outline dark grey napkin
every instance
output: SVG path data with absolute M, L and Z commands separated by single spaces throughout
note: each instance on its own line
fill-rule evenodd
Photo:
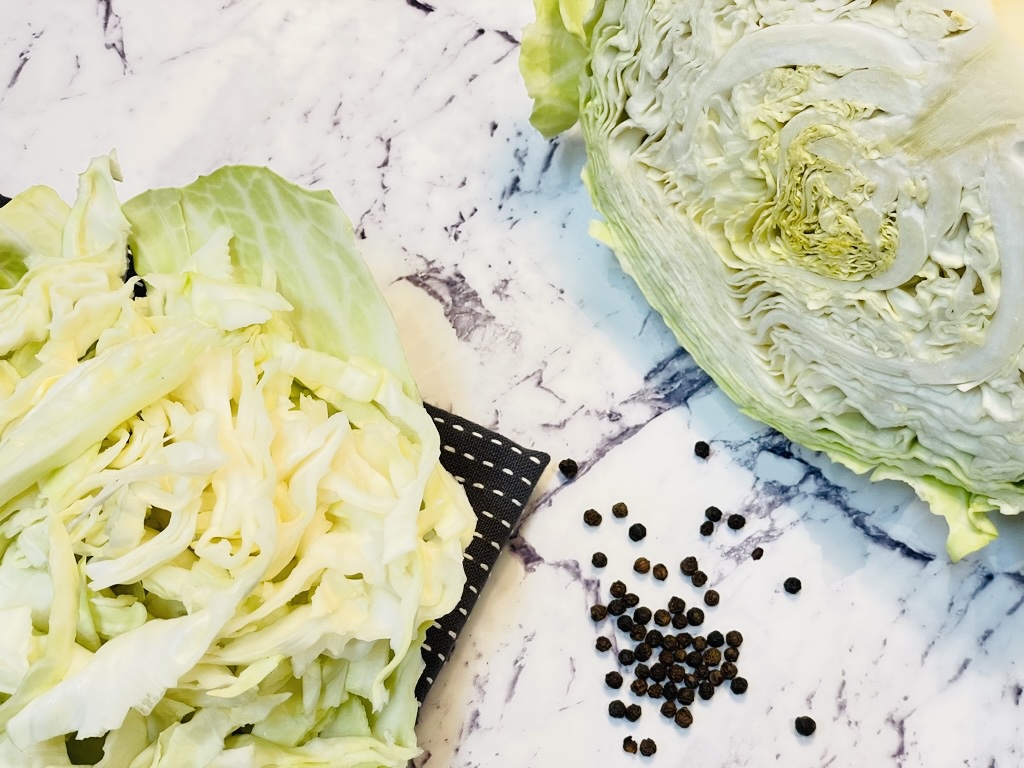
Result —
M 450 655 L 500 553 L 520 517 L 550 458 L 547 454 L 525 448 L 500 435 L 459 417 L 427 404 L 426 409 L 434 421 L 441 439 L 441 463 L 465 488 L 468 499 L 478 518 L 474 536 L 466 551 L 464 564 L 467 580 L 460 603 L 454 611 L 436 622 L 428 631 L 422 652 L 426 666 L 416 688 L 416 696 L 421 703 Z

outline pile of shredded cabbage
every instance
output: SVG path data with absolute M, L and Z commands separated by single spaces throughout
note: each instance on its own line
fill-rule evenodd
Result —
M 403 765 L 416 754 L 414 688 L 423 665 L 419 649 L 426 626 L 455 607 L 463 587 L 462 555 L 476 521 L 460 486 L 438 465 L 439 439 L 409 377 L 392 319 L 354 245 L 349 223 L 329 194 L 300 190 L 262 168 L 227 167 L 187 188 L 149 192 L 122 207 L 115 194 L 116 161 L 106 156 L 92 162 L 70 208 L 48 187 L 30 188 L 0 210 L 0 760 L 5 768 L 97 765 L 103 768 L 310 766 L 361 768 Z M 129 239 L 147 295 L 134 298 L 137 279 L 124 280 Z

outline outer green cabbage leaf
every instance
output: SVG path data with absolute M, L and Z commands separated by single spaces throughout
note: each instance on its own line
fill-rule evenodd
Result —
M 13 256 L 9 286 L 0 289 L 0 663 L 0 764 L 13 768 L 93 764 L 106 768 L 180 768 L 184 766 L 401 766 L 417 754 L 415 686 L 423 665 L 420 649 L 426 627 L 456 606 L 464 583 L 462 556 L 476 522 L 460 485 L 439 467 L 439 437 L 415 390 L 387 307 L 355 250 L 350 225 L 329 195 L 302 190 L 259 168 L 227 168 L 184 189 L 147 192 L 122 209 L 115 195 L 116 161 L 99 157 L 81 178 L 77 201 L 70 208 L 39 187 L 13 200 L 0 225 Z M 129 239 L 147 292 L 141 299 L 123 279 Z
M 712 0 L 601 0 L 589 13 L 583 36 L 585 56 L 548 44 L 552 65 L 523 67 L 539 110 L 550 92 L 571 103 L 565 84 L 578 77 L 579 120 L 589 156 L 583 179 L 603 219 L 591 231 L 609 246 L 685 347 L 745 412 L 859 472 L 908 482 L 949 524 L 948 554 L 956 560 L 997 536 L 988 512 L 1016 514 L 1024 507 L 1024 317 L 1016 300 L 1024 288 L 1024 161 L 1024 53 L 1021 12 L 1010 0 L 965 0 L 952 5 L 934 0 Z M 555 25 L 554 3 L 542 3 L 528 37 L 543 47 L 541 30 Z M 548 135 L 553 123 L 538 119 L 537 127 Z

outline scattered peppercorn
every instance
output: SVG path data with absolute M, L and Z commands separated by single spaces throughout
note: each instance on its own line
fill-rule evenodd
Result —
M 659 609 L 654 612 L 653 618 L 656 625 L 665 627 L 671 624 L 672 616 L 666 609 Z
M 707 638 L 701 635 L 692 638 L 691 644 L 693 649 L 698 652 L 703 652 L 709 645 Z
M 698 694 L 702 700 L 709 700 L 714 696 L 715 688 L 710 681 L 704 680 L 698 687 Z
M 704 613 L 700 608 L 692 607 L 686 613 L 687 620 L 690 625 L 697 626 L 701 625 L 704 621 Z
M 623 598 L 629 608 L 634 608 L 639 605 L 640 600 L 639 596 L 635 593 L 630 592 L 625 594 Z
M 646 695 L 649 683 L 644 678 L 636 678 L 630 685 L 630 689 L 633 694 L 639 697 Z
M 668 677 L 670 681 L 676 684 L 683 683 L 685 676 L 685 667 L 674 663 L 668 666 Z
M 640 642 L 634 649 L 634 657 L 636 661 L 645 662 L 651 659 L 652 653 L 652 649 L 650 645 L 644 642 Z
M 800 579 L 793 577 L 789 577 L 784 582 L 784 588 L 787 593 L 792 594 L 796 594 L 801 591 L 802 585 Z
M 816 722 L 811 717 L 805 716 L 800 716 L 795 719 L 795 728 L 798 734 L 802 736 L 810 736 L 816 731 Z
M 640 754 L 645 757 L 653 756 L 657 750 L 656 744 L 651 738 L 645 738 L 641 740 L 639 747 Z
M 674 652 L 675 662 L 680 664 L 685 663 L 686 657 L 688 653 L 682 646 Z
M 665 699 L 670 700 L 674 699 L 676 697 L 678 690 L 678 686 L 673 681 L 668 681 L 662 684 L 663 689 L 662 694 Z
M 683 613 L 678 613 L 673 616 L 672 621 L 672 625 L 674 629 L 680 630 L 684 628 L 688 625 L 686 615 Z
M 702 440 L 696 442 L 694 446 L 694 452 L 697 457 L 701 459 L 707 459 L 710 454 L 710 447 L 708 443 Z
M 644 557 L 638 557 L 633 564 L 633 570 L 638 573 L 645 574 L 649 572 L 651 567 L 650 561 Z
M 620 519 L 628 516 L 628 508 L 626 504 L 622 502 L 616 502 L 611 509 L 613 516 Z
M 652 620 L 653 615 L 650 609 L 645 606 L 641 606 L 636 609 L 633 614 L 634 622 L 637 623 L 646 625 Z
M 606 555 L 602 552 L 596 552 L 592 555 L 592 559 L 591 561 L 593 566 L 598 568 L 602 568 L 606 567 L 608 563 L 608 559 Z
M 658 563 L 653 567 L 652 572 L 654 578 L 660 581 L 666 580 L 668 576 L 668 570 L 666 566 L 662 563 Z
M 663 694 L 663 686 L 659 683 L 655 682 L 648 687 L 647 696 L 653 699 L 657 699 L 662 698 Z
M 724 652 L 723 655 L 726 660 L 734 663 L 738 660 L 739 656 L 739 650 L 735 647 L 727 647 Z
M 743 643 L 743 636 L 738 630 L 732 630 L 725 634 L 725 641 L 728 646 L 733 648 L 737 648 Z
M 689 728 L 693 722 L 693 718 L 689 709 L 685 705 L 678 710 L 674 719 L 676 725 L 682 728 Z
M 680 569 L 684 575 L 691 576 L 699 570 L 699 565 L 696 557 L 690 556 L 686 556 L 680 563 Z
M 686 654 L 685 662 L 689 667 L 695 668 L 701 664 L 703 660 L 702 655 L 696 651 L 692 651 Z
M 674 663 L 674 652 L 670 650 L 665 650 L 663 649 L 658 657 L 658 662 L 662 663 L 667 667 Z
M 607 604 L 608 614 L 619 617 L 623 615 L 627 609 L 625 601 L 620 598 L 614 598 Z
M 624 597 L 627 593 L 628 589 L 624 582 L 617 580 L 610 585 L 610 593 L 613 597 L 620 598 Z
M 633 625 L 632 617 L 628 615 L 620 615 L 617 619 L 616 623 L 619 629 L 624 632 L 629 632 Z
M 694 674 L 698 681 L 706 681 L 710 673 L 710 670 L 706 664 L 702 663 L 694 669 Z
M 707 606 L 712 607 L 717 606 L 720 601 L 720 596 L 718 592 L 712 589 L 707 591 L 704 595 L 704 602 Z
M 623 681 L 622 675 L 616 671 L 611 671 L 606 674 L 605 679 L 606 685 L 610 688 L 617 689 L 621 688 Z
M 591 607 L 590 612 L 592 620 L 596 622 L 600 622 L 606 618 L 608 614 L 608 610 L 606 606 L 601 604 L 598 604 Z
M 636 623 L 635 622 L 629 632 L 630 639 L 636 642 L 640 642 L 643 641 L 646 635 L 646 630 L 645 625 Z
M 754 561 L 759 560 L 763 557 L 764 551 L 762 547 L 758 546 L 753 549 L 751 553 L 751 557 Z
M 641 707 L 635 703 L 626 708 L 625 716 L 628 721 L 635 722 L 640 719 L 642 712 Z
M 707 582 L 708 578 L 705 572 L 699 570 L 690 576 L 693 587 L 702 588 Z
M 716 666 L 722 662 L 722 655 L 718 648 L 711 647 L 704 651 L 703 656 L 705 664 L 709 666 Z
M 684 678 L 683 682 L 687 689 L 696 689 L 698 686 L 700 681 L 696 677 L 694 674 L 688 673 Z
M 667 609 L 670 614 L 675 614 L 683 612 L 686 608 L 686 604 L 684 600 L 677 596 L 672 596 L 668 602 Z
M 721 672 L 724 678 L 730 680 L 734 679 L 738 673 L 738 668 L 734 663 L 726 661 L 721 666 Z
M 680 689 L 677 695 L 677 700 L 681 705 L 686 706 L 692 705 L 694 703 L 696 694 L 693 688 L 685 687 Z
M 618 658 L 621 664 L 625 666 L 633 665 L 635 658 L 633 651 L 629 649 L 621 649 L 618 654 Z
M 677 648 L 679 643 L 677 635 L 668 634 L 663 638 L 662 645 L 663 649 L 668 652 L 672 652 Z M 654 617 L 657 624 L 657 612 Z
M 570 458 L 560 460 L 558 467 L 563 476 L 570 480 L 575 478 L 577 476 L 579 467 L 576 461 Z
M 638 750 L 638 746 L 636 741 L 634 740 L 632 736 L 626 736 L 623 741 L 623 750 L 627 753 L 632 754 L 636 754 Z
M 707 537 L 712 535 L 714 531 L 714 524 L 710 521 L 704 521 L 699 527 L 699 531 L 701 535 Z
M 713 523 L 717 523 L 721 521 L 723 515 L 722 510 L 717 507 L 712 505 L 707 507 L 704 514 L 707 520 Z
M 744 527 L 746 521 L 744 516 L 739 514 L 733 513 L 727 519 L 727 524 L 730 529 L 738 530 Z
M 645 526 L 639 523 L 634 523 L 628 530 L 628 534 L 630 539 L 635 542 L 638 542 L 642 540 L 646 537 L 647 533 Z
M 745 678 L 737 676 L 731 680 L 730 688 L 733 693 L 739 695 L 744 694 L 748 688 L 748 682 Z
M 611 717 L 616 718 L 621 718 L 625 716 L 626 712 L 626 705 L 620 700 L 614 700 L 608 704 L 608 712 Z
M 694 639 L 690 633 L 683 632 L 676 636 L 677 641 L 679 648 L 685 648 L 691 645 Z
M 584 512 L 583 519 L 585 523 L 590 526 L 599 526 L 603 519 L 601 514 L 594 509 L 589 509 Z
M 645 641 L 651 648 L 657 648 L 661 647 L 665 636 L 657 629 L 652 629 L 648 631 Z
M 664 681 L 667 675 L 666 666 L 660 663 L 651 664 L 650 671 L 650 679 L 657 683 Z
M 720 686 L 724 681 L 726 679 L 723 673 L 717 669 L 713 669 L 709 674 L 708 678 L 708 682 L 709 682 L 716 687 Z
M 604 636 L 599 636 L 596 640 L 595 645 L 596 649 L 600 652 L 606 652 L 611 649 L 612 643 L 610 639 Z
M 725 638 L 719 630 L 713 630 L 707 634 L 707 644 L 713 648 L 721 648 L 725 643 Z
M 665 717 L 671 719 L 675 717 L 678 708 L 674 701 L 670 700 L 666 700 L 662 705 L 660 709 L 661 714 Z
M 638 663 L 634 669 L 635 676 L 639 679 L 647 679 L 649 676 L 649 669 L 648 665 L 643 663 Z

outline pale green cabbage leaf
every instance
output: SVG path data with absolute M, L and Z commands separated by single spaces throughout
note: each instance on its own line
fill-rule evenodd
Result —
M 464 585 L 463 554 L 476 522 L 460 485 L 438 464 L 439 438 L 410 375 L 392 318 L 355 246 L 351 225 L 329 193 L 301 190 L 261 167 L 227 167 L 184 188 L 149 191 L 122 206 L 116 197 L 117 163 L 107 156 L 90 164 L 71 208 L 45 187 L 29 189 L 0 210 L 0 766 L 38 768 L 87 764 L 110 768 L 174 768 L 286 766 L 356 768 L 403 765 L 418 752 L 414 730 L 424 630 L 456 606 Z M 147 291 L 141 299 L 124 279 L 129 242 Z
M 521 67 L 535 104 L 534 124 L 549 137 L 579 121 L 588 154 L 583 179 L 602 218 L 591 231 L 609 246 L 686 349 L 744 411 L 856 471 L 907 482 L 949 524 L 948 551 L 957 560 L 998 535 L 988 513 L 1018 514 L 1024 506 L 1024 314 L 1019 307 L 1024 285 L 1024 12 L 1013 0 L 891 0 L 598 0 L 566 14 L 558 0 L 536 0 L 537 20 L 524 31 Z

